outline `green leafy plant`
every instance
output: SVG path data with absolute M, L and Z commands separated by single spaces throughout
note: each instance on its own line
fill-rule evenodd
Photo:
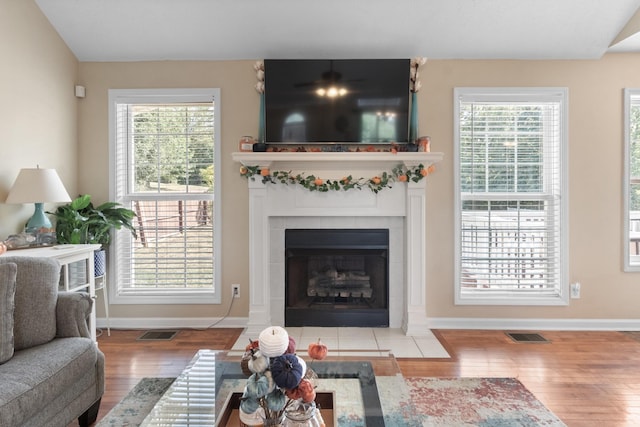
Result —
M 69 244 L 101 244 L 104 250 L 109 245 L 111 238 L 111 230 L 116 229 L 127 228 L 132 234 L 137 239 L 136 231 L 131 221 L 136 215 L 133 211 L 122 207 L 119 203 L 107 202 L 96 207 L 92 204 L 90 195 L 81 195 L 68 204 L 59 206 L 55 212 L 48 212 L 56 217 L 56 234 L 58 243 Z

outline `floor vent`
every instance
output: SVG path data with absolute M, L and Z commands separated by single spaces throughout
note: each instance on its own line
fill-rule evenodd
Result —
M 167 341 L 171 340 L 176 336 L 179 331 L 177 330 L 152 330 L 144 333 L 136 339 L 140 341 L 145 340 L 158 340 Z
M 521 343 L 551 343 L 541 335 L 537 333 L 506 333 L 506 335 L 510 337 L 514 342 Z

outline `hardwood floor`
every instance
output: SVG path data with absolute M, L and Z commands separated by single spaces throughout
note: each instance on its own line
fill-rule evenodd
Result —
M 373 362 L 377 375 L 389 374 L 398 369 L 406 376 L 457 377 L 516 377 L 542 402 L 569 426 L 640 426 L 640 342 L 627 334 L 616 332 L 569 332 L 547 331 L 539 332 L 552 343 L 515 343 L 501 331 L 440 330 L 434 332 L 453 357 L 449 359 L 399 359 L 394 363 L 382 358 Z M 126 331 L 112 330 L 110 338 L 104 334 L 98 338 L 99 346 L 106 356 L 106 389 L 98 418 L 102 418 L 143 377 L 176 377 L 199 348 L 231 349 L 242 329 L 210 329 L 205 330 L 182 330 L 172 341 L 135 341 L 144 331 Z

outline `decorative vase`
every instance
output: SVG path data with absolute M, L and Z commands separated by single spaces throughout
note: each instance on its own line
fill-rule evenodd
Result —
M 284 414 L 281 414 L 281 415 L 275 418 L 264 418 L 263 421 L 263 426 L 266 427 L 282 427 L 285 419 Z
M 320 427 L 325 425 L 324 421 L 319 410 L 318 411 L 315 402 L 305 403 L 300 401 L 296 401 L 285 410 L 285 419 L 283 423 L 283 427 Z
M 260 93 L 259 116 L 258 133 L 257 144 L 265 144 L 265 96 L 264 92 Z M 258 151 L 255 148 L 254 151 Z
M 409 128 L 409 141 L 407 141 L 411 144 L 415 144 L 418 137 L 418 113 L 417 92 L 411 92 L 411 98 Z

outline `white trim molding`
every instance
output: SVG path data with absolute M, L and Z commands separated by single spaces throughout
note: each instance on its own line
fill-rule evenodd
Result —
M 640 331 L 640 319 L 549 319 L 529 318 L 525 319 L 503 318 L 443 318 L 429 318 L 429 325 L 431 329 L 462 329 L 485 330 L 544 330 L 567 331 Z

